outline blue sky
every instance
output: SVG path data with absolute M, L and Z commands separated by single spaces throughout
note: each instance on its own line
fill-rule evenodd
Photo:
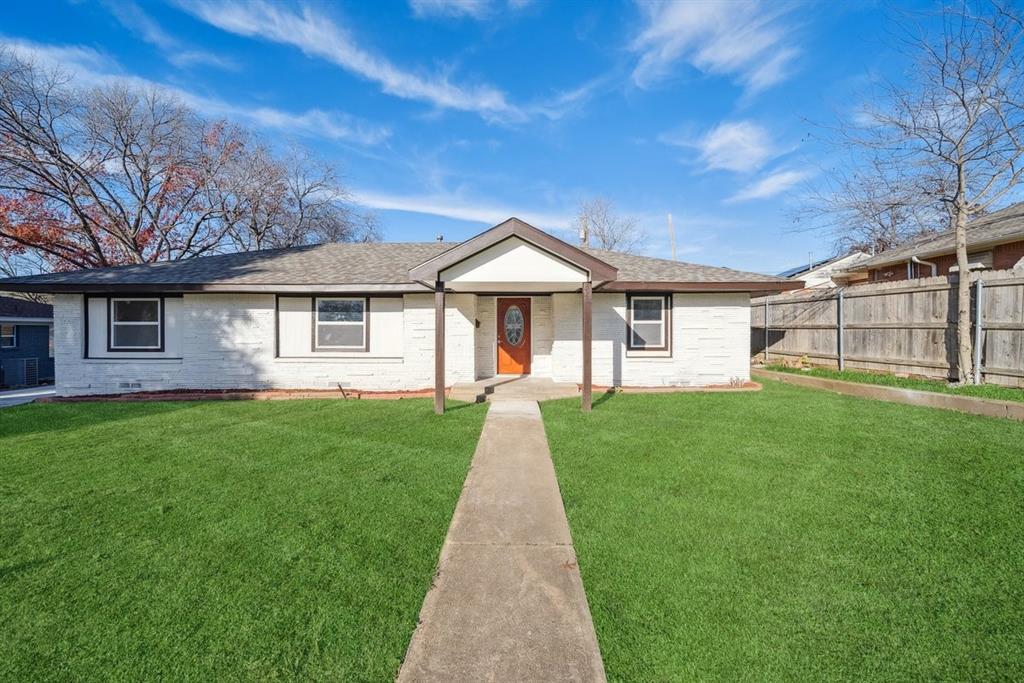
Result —
M 879 76 L 897 77 L 905 66 L 893 44 L 891 14 L 872 3 L 810 3 L 766 2 L 623 4 L 537 0 L 415 0 L 358 3 L 166 2 L 37 0 L 5 6 L 0 40 L 44 63 L 62 64 L 85 85 L 119 77 L 171 88 L 206 115 L 237 120 L 273 139 L 296 139 L 339 166 L 354 198 L 380 215 L 386 240 L 463 239 L 513 214 L 564 238 L 579 199 L 599 195 L 612 200 L 620 212 L 636 216 L 647 231 L 645 254 L 669 257 L 666 213 L 675 217 L 680 259 L 770 273 L 831 252 L 829 236 L 793 231 L 792 209 L 829 167 L 833 151 L 820 142 L 821 126 L 855 110 Z

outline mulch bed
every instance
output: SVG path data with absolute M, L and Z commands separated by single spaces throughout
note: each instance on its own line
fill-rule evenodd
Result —
M 304 399 L 371 399 L 394 400 L 408 398 L 425 398 L 433 396 L 433 389 L 410 391 L 378 392 L 345 389 L 340 390 L 188 390 L 175 390 L 86 395 L 67 397 L 49 397 L 37 399 L 36 403 L 66 403 L 103 401 L 108 402 L 175 401 L 220 400 L 281 400 Z

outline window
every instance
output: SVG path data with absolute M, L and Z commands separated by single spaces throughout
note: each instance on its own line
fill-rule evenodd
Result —
M 969 270 L 978 270 L 991 269 L 993 266 L 993 255 L 992 251 L 968 253 L 967 257 Z M 959 266 L 954 264 L 949 269 L 949 273 L 954 273 L 959 272 Z
M 315 298 L 314 303 L 314 350 L 368 350 L 367 318 L 368 300 L 364 298 Z
M 163 346 L 162 327 L 163 302 L 158 298 L 111 298 L 109 310 L 109 331 L 108 346 L 110 351 L 161 351 Z
M 48 326 L 48 358 L 54 358 L 55 342 L 55 334 L 54 327 L 52 324 Z
M 17 329 L 15 324 L 4 324 L 0 326 L 0 348 L 9 349 L 15 348 L 17 345 Z
M 670 323 L 671 297 L 667 295 L 643 296 L 629 296 L 627 302 L 627 349 L 634 350 L 667 351 L 670 346 Z

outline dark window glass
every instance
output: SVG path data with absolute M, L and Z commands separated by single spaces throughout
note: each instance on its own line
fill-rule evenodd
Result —
M 364 301 L 360 299 L 356 300 L 331 300 L 318 300 L 318 320 L 321 322 L 362 322 L 364 315 Z
M 660 321 L 662 316 L 664 301 L 661 299 L 632 299 L 633 321 Z
M 114 315 L 114 322 L 157 322 L 159 319 L 159 301 L 153 300 L 115 300 L 113 309 Z
M 118 325 L 114 324 L 112 331 L 112 347 L 159 347 L 159 325 Z

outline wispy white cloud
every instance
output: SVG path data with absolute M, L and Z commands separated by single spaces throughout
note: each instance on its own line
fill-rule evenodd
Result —
M 419 18 L 445 18 L 485 20 L 494 16 L 506 8 L 512 11 L 519 11 L 533 4 L 533 0 L 509 0 L 505 2 L 498 0 L 408 0 L 415 16 Z
M 516 216 L 542 229 L 556 231 L 569 229 L 572 219 L 572 211 L 524 210 L 521 205 L 511 206 L 467 198 L 459 194 L 440 193 L 425 195 L 404 195 L 364 189 L 353 191 L 354 200 L 368 208 L 383 210 L 393 210 L 430 215 L 487 225 L 493 225 L 512 216 Z
M 727 199 L 725 203 L 733 203 L 774 197 L 792 188 L 810 177 L 810 172 L 798 170 L 779 170 L 769 174 L 758 180 L 744 187 Z
M 226 69 L 237 69 L 238 65 L 231 60 L 209 52 L 190 48 L 168 32 L 138 5 L 132 0 L 106 0 L 102 3 L 120 24 L 146 42 L 160 49 L 169 61 L 176 66 L 185 67 L 196 65 L 206 65 Z
M 755 171 L 782 152 L 776 145 L 770 132 L 762 126 L 751 121 L 742 120 L 722 122 L 702 135 L 693 136 L 685 132 L 676 132 L 663 134 L 658 138 L 665 143 L 698 150 L 700 162 L 706 170 L 726 170 L 734 172 L 747 173 Z
M 361 47 L 350 32 L 329 17 L 306 6 L 297 11 L 261 0 L 250 2 L 215 2 L 211 0 L 200 0 L 180 5 L 184 9 L 205 22 L 228 32 L 293 46 L 312 56 L 327 60 L 360 77 L 378 84 L 384 92 L 407 99 L 425 102 L 446 109 L 475 112 L 488 119 L 520 121 L 525 115 L 509 102 L 502 91 L 489 85 L 461 85 L 450 82 L 445 75 L 422 75 L 399 67 L 383 56 Z
M 793 29 L 787 23 L 792 7 L 780 1 L 769 4 L 758 0 L 746 0 L 742 2 L 644 2 L 639 5 L 646 23 L 631 45 L 640 56 L 632 74 L 633 82 L 641 88 L 651 87 L 670 76 L 681 60 L 706 73 L 733 77 L 751 94 L 764 90 L 782 81 L 791 74 L 799 50 L 792 43 Z
M 75 83 L 82 87 L 91 87 L 114 82 L 126 82 L 142 87 L 156 87 L 171 93 L 196 110 L 208 116 L 228 118 L 262 128 L 293 134 L 368 145 L 381 144 L 391 135 L 387 127 L 372 124 L 342 112 L 325 111 L 318 109 L 293 112 L 262 106 L 245 106 L 188 91 L 178 87 L 153 81 L 127 73 L 109 56 L 87 47 L 44 44 L 0 37 L 0 44 L 10 49 L 21 59 L 28 60 L 50 69 L 59 68 L 74 78 Z
M 482 19 L 489 15 L 493 9 L 490 0 L 408 0 L 415 16 L 422 18 L 442 17 L 447 18 L 459 18 L 468 17 L 476 19 Z

